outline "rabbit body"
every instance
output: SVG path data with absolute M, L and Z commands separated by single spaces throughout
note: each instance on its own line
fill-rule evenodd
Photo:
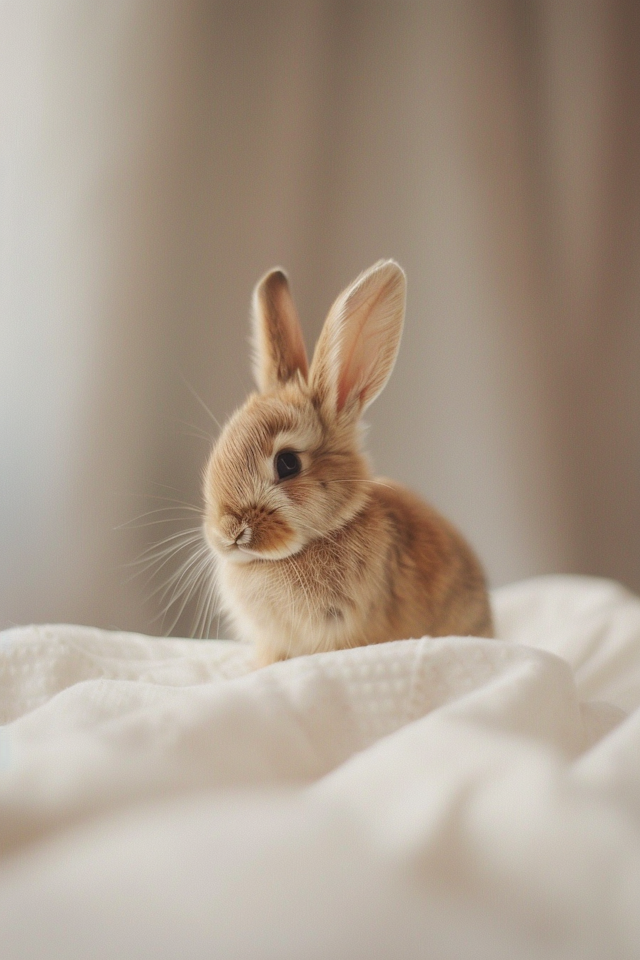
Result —
M 392 480 L 373 478 L 362 447 L 361 414 L 384 386 L 395 361 L 404 315 L 404 275 L 395 262 L 385 261 L 368 270 L 338 298 L 326 322 L 309 369 L 295 309 L 284 274 L 277 269 L 264 278 L 254 292 L 255 371 L 259 389 L 229 421 L 214 448 L 205 473 L 205 535 L 216 557 L 221 603 L 240 638 L 254 641 L 259 665 L 298 655 L 426 635 L 492 635 L 492 620 L 482 566 L 460 533 L 425 502 Z
M 390 481 L 372 480 L 367 490 L 367 502 L 360 513 L 331 535 L 312 541 L 302 552 L 282 559 L 248 564 L 225 564 L 220 571 L 220 583 L 226 607 L 239 635 L 254 639 L 260 663 L 268 663 L 295 655 L 414 637 L 456 635 L 491 636 L 492 626 L 483 575 L 478 561 L 457 530 L 407 490 Z

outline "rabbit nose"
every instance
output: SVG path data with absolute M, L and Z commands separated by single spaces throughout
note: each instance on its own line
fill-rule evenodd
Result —
M 247 545 L 251 542 L 252 536 L 252 532 L 251 527 L 247 526 L 241 529 L 235 538 L 235 544 L 239 546 Z

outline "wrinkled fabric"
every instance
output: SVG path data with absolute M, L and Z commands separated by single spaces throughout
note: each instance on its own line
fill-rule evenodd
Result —
M 425 638 L 304 657 L 254 671 L 248 646 L 224 641 L 165 640 L 75 626 L 18 627 L 0 634 L 0 910 L 3 959 L 16 958 L 306 958 L 520 957 L 632 958 L 640 953 L 640 601 L 613 582 L 550 576 L 500 589 L 493 596 L 499 639 Z

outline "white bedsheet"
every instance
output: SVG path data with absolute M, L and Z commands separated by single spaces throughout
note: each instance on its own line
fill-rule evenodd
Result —
M 278 960 L 361 958 L 640 958 L 640 601 L 610 581 L 555 576 L 516 584 L 493 594 L 500 640 L 448 638 L 406 641 L 304 658 L 249 673 L 249 651 L 239 644 L 160 639 L 67 626 L 19 628 L 0 634 L 0 802 L 0 958 L 118 958 L 272 958 Z

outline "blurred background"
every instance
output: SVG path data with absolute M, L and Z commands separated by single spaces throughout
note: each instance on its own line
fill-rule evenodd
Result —
M 395 257 L 407 270 L 409 298 L 404 340 L 391 384 L 368 413 L 373 464 L 421 492 L 465 531 L 484 560 L 493 586 L 548 571 L 611 576 L 640 591 L 640 3 L 603 0 L 308 2 L 169 0 L 28 0 L 6 0 L 0 14 L 0 626 L 35 621 L 77 622 L 148 632 L 191 633 L 194 608 L 162 618 L 162 596 L 152 592 L 181 560 L 173 558 L 150 584 L 131 564 L 158 541 L 194 526 L 203 465 L 216 427 L 205 406 L 222 422 L 251 388 L 247 341 L 250 291 L 263 271 L 278 263 L 288 270 L 310 348 L 333 299 L 360 271 L 381 257 Z

